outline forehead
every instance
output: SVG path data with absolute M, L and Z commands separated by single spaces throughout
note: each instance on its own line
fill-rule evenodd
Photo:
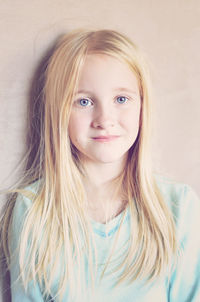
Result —
M 113 89 L 117 88 L 117 86 L 124 88 L 135 89 L 133 90 L 138 90 L 138 80 L 136 75 L 127 63 L 123 62 L 116 58 L 108 55 L 102 54 L 88 54 L 80 71 L 80 75 L 78 87 L 79 89 L 90 88 L 90 89 L 95 88 L 104 88 L 108 86 L 108 88 Z

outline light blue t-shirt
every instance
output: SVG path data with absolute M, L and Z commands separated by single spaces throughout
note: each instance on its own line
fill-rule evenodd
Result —
M 162 178 L 158 178 L 157 182 L 167 204 L 171 210 L 175 218 L 177 239 L 182 252 L 180 254 L 175 268 L 169 279 L 167 274 L 161 277 L 152 283 L 148 284 L 137 280 L 130 284 L 122 283 L 119 287 L 115 285 L 117 277 L 117 273 L 109 274 L 105 274 L 100 283 L 96 282 L 95 294 L 91 296 L 89 287 L 88 290 L 88 297 L 84 299 L 79 297 L 75 302 L 147 302 L 200 302 L 200 237 L 199 233 L 200 229 L 200 202 L 194 192 L 186 185 L 180 184 L 176 184 Z M 120 224 L 121 225 L 118 239 L 115 248 L 114 255 L 108 268 L 108 272 L 113 271 L 112 263 L 114 263 L 118 256 L 122 255 L 127 247 L 130 235 L 130 215 L 128 207 L 127 209 L 105 225 L 91 220 L 95 243 L 98 253 L 97 259 L 99 275 L 103 267 L 109 256 L 117 235 Z M 11 279 L 12 302 L 39 302 L 50 301 L 50 297 L 44 298 L 41 289 L 38 284 L 29 283 L 28 290 L 26 293 L 19 279 L 19 268 L 17 256 L 12 264 L 10 269 Z M 31 200 L 23 196 L 19 195 L 16 202 L 13 215 L 11 251 L 15 251 L 18 244 L 19 232 L 23 219 L 26 214 L 27 210 L 31 205 Z M 70 296 L 67 289 L 62 302 L 70 302 L 74 301 Z M 59 277 L 52 288 L 53 296 L 58 292 L 56 290 Z M 34 184 L 27 189 L 34 191 Z M 58 301 L 56 297 L 53 301 Z

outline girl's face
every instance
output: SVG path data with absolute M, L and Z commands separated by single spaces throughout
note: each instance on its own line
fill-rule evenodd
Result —
M 87 56 L 85 63 L 81 72 L 80 79 L 72 108 L 69 124 L 69 134 L 72 144 L 78 149 L 80 158 L 85 162 L 90 161 L 97 163 L 107 163 L 123 161 L 125 158 L 130 148 L 134 143 L 138 135 L 140 115 L 141 102 L 137 78 L 127 65 L 110 56 L 93 54 Z

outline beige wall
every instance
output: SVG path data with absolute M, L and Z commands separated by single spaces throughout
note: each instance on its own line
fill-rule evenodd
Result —
M 200 140 L 199 136 L 200 128 L 199 118 L 200 114 L 200 27 L 200 0 L 103 0 L 99 1 L 89 0 L 0 0 L 0 61 L 0 153 L 0 178 L 1 188 L 12 183 L 17 178 L 17 174 L 13 174 L 13 170 L 21 156 L 24 149 L 24 142 L 27 96 L 32 75 L 37 64 L 45 50 L 58 35 L 78 27 L 91 26 L 101 28 L 117 29 L 129 35 L 147 54 L 150 60 L 154 87 L 155 105 L 157 113 L 155 120 L 156 124 L 154 140 L 154 160 L 157 168 L 163 173 L 171 176 L 175 179 L 192 185 L 200 195 Z

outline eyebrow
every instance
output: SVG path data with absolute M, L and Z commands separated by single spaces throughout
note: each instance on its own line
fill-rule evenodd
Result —
M 75 92 L 75 94 L 83 94 L 81 93 L 88 94 L 93 94 L 93 92 L 88 90 L 77 90 L 79 91 Z
M 134 90 L 130 90 L 129 88 L 124 87 L 121 87 L 114 89 L 114 91 L 118 91 L 127 92 L 133 94 L 137 94 L 138 92 Z
M 115 88 L 114 91 L 119 92 L 125 92 L 133 94 L 138 94 L 138 92 L 133 90 L 131 90 L 128 88 L 122 87 L 118 87 L 120 88 Z M 83 94 L 88 94 L 92 95 L 93 93 L 92 91 L 86 90 L 82 89 L 84 90 L 79 90 L 74 94 L 80 94 L 85 93 Z

